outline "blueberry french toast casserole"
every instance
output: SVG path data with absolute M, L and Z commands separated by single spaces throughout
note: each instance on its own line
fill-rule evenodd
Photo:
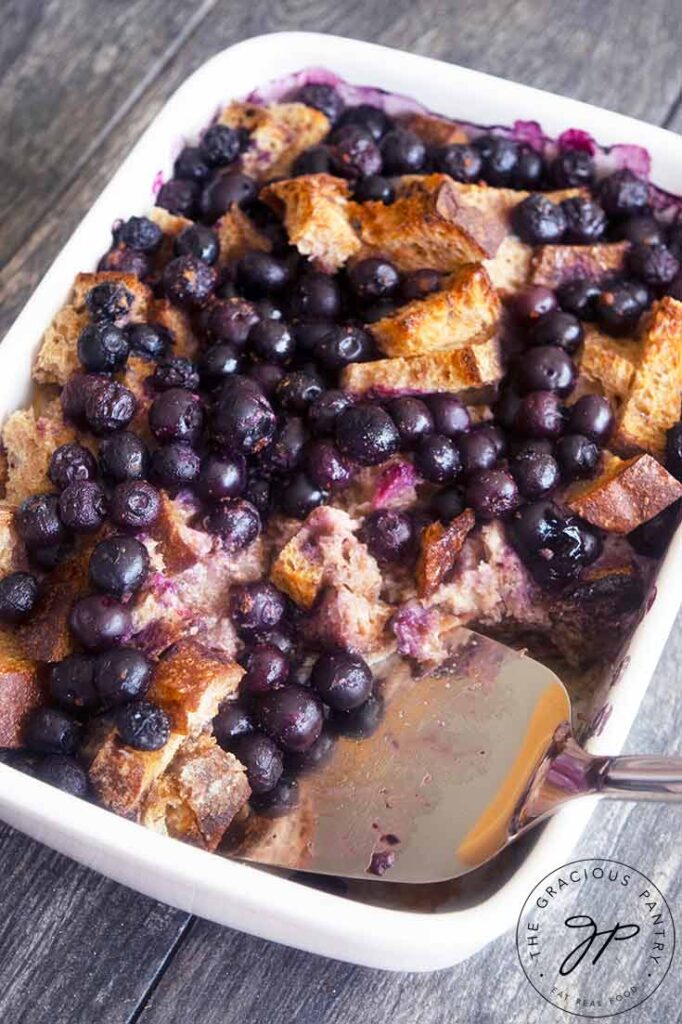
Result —
M 35 399 L 4 422 L 0 516 L 0 744 L 5 762 L 150 828 L 212 850 L 235 830 L 295 808 L 299 775 L 329 756 L 340 733 L 362 738 L 383 713 L 379 665 L 397 652 L 417 667 L 438 660 L 446 632 L 464 623 L 586 675 L 612 666 L 644 608 L 656 566 L 676 525 L 682 490 L 682 222 L 678 200 L 649 183 L 646 153 L 634 147 L 601 148 L 581 130 L 550 141 L 533 122 L 493 130 L 432 115 L 418 105 L 321 75 L 305 74 L 224 108 L 199 139 L 183 146 L 149 210 L 114 223 L 112 243 L 94 272 L 82 272 L 44 336 L 34 363 Z

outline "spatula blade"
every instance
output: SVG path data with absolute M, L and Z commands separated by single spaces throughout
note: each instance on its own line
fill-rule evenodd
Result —
M 374 668 L 385 712 L 372 736 L 363 739 L 340 735 L 324 765 L 299 777 L 299 804 L 284 817 L 260 820 L 234 856 L 279 867 L 340 876 L 407 883 L 427 883 L 455 878 L 481 865 L 507 844 L 513 815 L 558 727 L 571 719 L 568 695 L 556 675 L 543 665 L 495 641 L 459 627 L 447 636 L 447 657 L 440 665 L 418 668 L 395 654 Z

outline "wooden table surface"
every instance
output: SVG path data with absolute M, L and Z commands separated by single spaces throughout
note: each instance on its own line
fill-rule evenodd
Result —
M 242 4 L 205 0 L 3 0 L 0 45 L 0 335 L 7 328 L 66 239 L 135 140 L 175 87 L 208 56 L 245 37 L 281 29 L 313 29 L 376 41 L 505 76 L 605 106 L 672 129 L 682 130 L 682 22 L 678 0 L 472 0 L 251 0 Z M 145 898 L 79 866 L 6 827 L 0 826 L 0 1020 L 4 1024 L 277 1024 L 361 1024 L 528 1024 L 569 1019 L 543 1002 L 524 980 L 509 932 L 467 963 L 429 976 L 376 972 L 285 949 L 205 922 Z M 653 879 L 679 911 L 682 894 L 682 808 L 602 803 L 575 853 L 580 856 L 607 856 L 631 863 Z M 682 753 L 682 701 L 678 696 L 682 662 L 682 618 L 674 630 L 627 745 L 630 751 Z M 657 995 L 622 1020 L 653 1024 L 682 1020 L 679 957 Z

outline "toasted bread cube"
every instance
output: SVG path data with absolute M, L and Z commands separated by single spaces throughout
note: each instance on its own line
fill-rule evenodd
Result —
M 15 527 L 14 508 L 5 500 L 0 500 L 0 577 L 12 572 L 26 567 L 26 551 L 18 536 Z
M 70 375 L 81 368 L 77 353 L 77 342 L 82 331 L 90 320 L 86 311 L 77 311 L 73 305 L 67 305 L 59 311 L 46 331 L 33 367 L 33 379 L 39 383 L 64 385 Z
M 144 802 L 141 819 L 144 826 L 208 850 L 215 850 L 238 811 L 244 806 L 251 793 L 244 768 L 233 754 L 223 751 L 211 735 L 202 734 L 195 739 L 188 739 L 180 749 L 167 770 L 152 787 Z
M 283 212 L 284 222 L 290 241 L 302 255 L 308 256 L 322 271 L 333 272 L 346 263 L 349 257 L 359 250 L 361 243 L 350 223 L 349 187 L 347 182 L 327 174 L 304 175 L 295 179 L 275 183 L 262 190 L 260 197 L 278 211 Z
M 16 628 L 16 636 L 26 656 L 37 661 L 51 663 L 61 660 L 74 651 L 74 643 L 69 627 L 69 617 L 74 601 L 88 591 L 89 578 L 88 573 L 89 559 L 92 548 L 92 542 L 60 564 L 51 572 L 48 585 L 44 588 L 37 606 L 29 619 Z
M 255 225 L 239 206 L 233 204 L 229 211 L 216 222 L 214 228 L 218 236 L 220 246 L 219 265 L 223 267 L 241 258 L 246 252 L 254 250 L 265 252 L 271 252 L 272 244 L 269 238 L 258 230 Z
M 579 374 L 576 387 L 569 398 L 569 402 L 575 401 L 585 393 L 602 394 L 614 403 L 620 403 L 628 394 L 641 352 L 641 347 L 635 339 L 615 339 L 601 332 L 591 325 L 584 325 L 584 340 L 579 359 Z
M 197 338 L 193 330 L 190 317 L 184 310 L 163 299 L 156 301 L 150 311 L 150 320 L 163 326 L 171 333 L 173 341 L 172 354 L 176 356 L 181 356 L 191 360 L 196 358 L 199 347 Z
M 370 394 L 379 397 L 406 394 L 425 394 L 441 391 L 457 392 L 468 402 L 484 401 L 493 385 L 499 381 L 503 374 L 499 343 L 496 337 L 485 341 L 463 346 L 448 352 L 438 352 L 412 358 L 383 359 L 371 362 L 350 364 L 342 373 L 341 382 L 343 389 L 356 394 Z
M 455 122 L 443 117 L 428 114 L 416 113 L 412 113 L 399 116 L 396 120 L 403 126 L 417 135 L 430 146 L 435 146 L 439 147 L 459 143 L 466 143 L 468 139 L 466 134 L 462 127 Z
M 321 590 L 326 586 L 342 586 L 375 600 L 381 588 L 381 576 L 376 562 L 367 549 L 354 535 L 355 524 L 348 514 L 338 509 L 322 506 L 311 512 L 299 530 L 277 555 L 271 570 L 271 581 L 303 608 L 310 609 Z
M 243 672 L 236 663 L 218 658 L 196 643 L 188 640 L 179 643 L 157 664 L 147 698 L 159 705 L 171 718 L 171 733 L 167 742 L 159 751 L 147 752 L 136 750 L 123 744 L 114 728 L 109 730 L 100 744 L 91 763 L 89 773 L 93 789 L 105 806 L 127 817 L 138 817 L 142 800 L 152 785 L 165 771 L 187 738 L 199 735 L 211 722 L 222 702 L 234 694 Z
M 666 431 L 679 421 L 682 390 L 682 303 L 670 297 L 665 297 L 654 304 L 645 322 L 642 338 L 642 354 L 635 371 L 629 393 L 620 410 L 611 447 L 620 454 L 630 455 L 642 450 L 661 456 L 665 450 Z
M 307 641 L 316 647 L 333 649 L 341 647 L 366 655 L 382 647 L 385 639 L 384 634 L 392 608 L 376 597 L 369 597 L 355 589 L 343 585 L 325 587 L 303 627 Z
M 171 498 L 162 490 L 160 515 L 150 530 L 150 536 L 155 542 L 158 556 L 162 561 L 166 572 L 174 574 L 192 567 L 203 557 L 207 557 L 211 549 L 211 536 L 201 531 L 192 530 L 188 523 L 194 510 L 180 501 Z
M 471 509 L 466 509 L 446 526 L 439 522 L 432 523 L 423 530 L 420 542 L 420 552 L 416 570 L 417 594 L 420 598 L 430 597 L 446 579 L 453 570 L 458 556 L 468 535 L 475 526 L 475 515 Z
M 45 703 L 45 694 L 39 680 L 38 667 L 35 661 L 26 658 L 15 635 L 6 628 L 0 631 L 0 749 L 15 749 L 23 746 L 23 731 L 26 720 L 30 713 Z
M 171 213 L 163 207 L 155 206 L 149 214 L 149 218 L 160 227 L 164 234 L 174 239 L 178 235 L 187 227 L 192 225 L 192 220 Z
M 430 352 L 449 351 L 490 335 L 496 327 L 500 314 L 500 301 L 487 273 L 480 265 L 461 268 L 449 281 L 443 289 L 398 308 L 396 312 L 371 325 L 371 331 L 383 353 L 392 357 L 406 357 L 421 356 Z
M 321 142 L 329 132 L 330 122 L 324 114 L 313 108 L 301 103 L 272 103 L 266 106 L 236 101 L 229 104 L 221 113 L 219 122 L 235 129 L 245 129 L 250 135 L 250 145 L 241 157 L 242 169 L 253 178 L 270 180 L 290 174 L 294 161 L 303 151 Z
M 596 526 L 610 533 L 627 534 L 662 511 L 682 496 L 682 485 L 652 456 L 645 454 L 626 460 L 621 460 L 613 457 L 605 470 L 595 479 L 570 489 L 566 499 L 569 508 Z
M 483 261 L 483 265 L 489 275 L 492 285 L 503 298 L 511 296 L 524 287 L 529 277 L 533 250 L 514 235 L 508 235 L 503 240 L 497 252 L 493 258 Z
M 530 279 L 532 284 L 545 286 L 553 290 L 568 282 L 579 279 L 599 279 L 608 273 L 619 272 L 624 269 L 626 257 L 630 247 L 629 242 L 615 242 L 590 245 L 550 245 L 540 247 L 533 256 Z
M 76 440 L 76 434 L 72 427 L 64 423 L 58 400 L 38 415 L 31 409 L 15 411 L 7 420 L 2 431 L 2 440 L 7 456 L 8 472 L 5 491 L 7 501 L 16 506 L 31 495 L 52 490 L 48 475 L 49 464 L 53 451 L 62 445 Z

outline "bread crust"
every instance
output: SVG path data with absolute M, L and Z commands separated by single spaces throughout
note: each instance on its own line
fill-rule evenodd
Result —
M 554 289 L 570 281 L 580 279 L 592 279 L 599 280 L 607 274 L 621 272 L 624 268 L 626 259 L 630 246 L 628 242 L 615 242 L 590 245 L 551 245 L 539 247 L 531 260 L 530 283 Z
M 224 267 L 239 259 L 248 251 L 271 252 L 272 244 L 269 238 L 258 230 L 255 225 L 237 204 L 233 204 L 228 212 L 217 221 L 214 228 L 218 236 L 220 248 L 218 263 L 220 267 Z
M 652 456 L 645 454 L 626 460 L 611 457 L 608 465 L 598 478 L 571 489 L 567 495 L 566 502 L 570 509 L 594 525 L 610 533 L 626 534 L 652 518 L 682 496 L 682 485 Z
M 630 389 L 641 350 L 639 343 L 634 339 L 615 339 L 603 333 L 593 326 L 585 323 L 583 344 L 579 357 L 579 374 L 576 386 L 568 401 L 573 402 L 583 395 L 590 393 L 603 395 L 616 405 L 620 404 L 626 397 Z
M 44 588 L 38 604 L 28 621 L 16 627 L 16 637 L 21 648 L 28 659 L 46 663 L 58 662 L 74 651 L 74 643 L 69 627 L 69 618 L 73 602 L 88 590 L 88 573 L 90 553 L 95 542 L 89 542 L 54 569 L 49 578 L 49 585 Z
M 330 130 L 330 122 L 323 113 L 302 103 L 272 103 L 263 107 L 249 102 L 234 101 L 224 108 L 219 117 L 219 122 L 233 128 L 247 130 L 250 136 L 250 145 L 240 158 L 244 173 L 261 180 L 269 180 L 290 174 L 295 160 L 305 150 L 320 143 Z
M 27 496 L 53 490 L 48 474 L 51 456 L 55 449 L 64 444 L 77 441 L 76 431 L 63 421 L 59 400 L 47 404 L 42 413 L 38 414 L 31 408 L 12 413 L 5 423 L 2 432 L 2 441 L 7 457 L 7 476 L 5 488 L 6 499 L 13 505 L 19 505 Z
M 467 537 L 475 525 L 475 515 L 471 509 L 466 509 L 446 526 L 439 522 L 432 523 L 423 530 L 420 542 L 420 552 L 416 570 L 417 594 L 420 598 L 430 597 L 447 578 L 454 569 L 457 557 Z
M 45 702 L 44 689 L 40 682 L 37 663 L 25 656 L 16 636 L 6 628 L 0 631 L 0 748 L 11 749 L 20 748 L 23 744 L 23 730 L 28 716 Z

